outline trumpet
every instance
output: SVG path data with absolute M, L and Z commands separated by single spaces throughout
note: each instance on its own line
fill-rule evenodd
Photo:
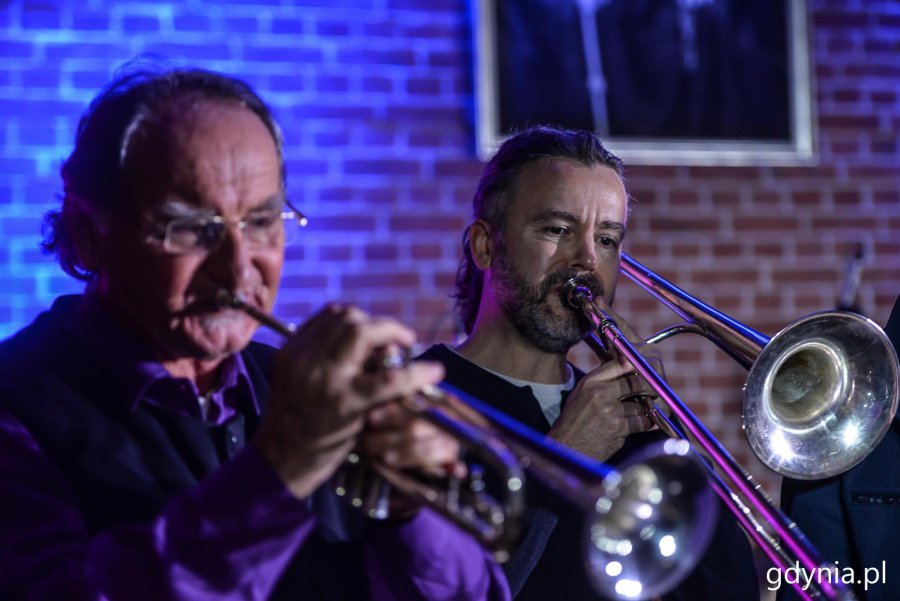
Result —
M 468 473 L 464 481 L 451 474 L 438 483 L 351 455 L 336 477 L 336 491 L 376 519 L 389 516 L 388 496 L 393 491 L 429 506 L 472 535 L 501 562 L 509 557 L 509 548 L 515 543 L 524 511 L 528 477 L 537 479 L 585 515 L 585 545 L 582 551 L 591 582 L 600 594 L 613 598 L 643 600 L 666 593 L 691 572 L 708 545 L 716 520 L 716 505 L 702 469 L 686 442 L 670 440 L 647 450 L 618 470 L 590 459 L 553 442 L 493 408 L 447 385 L 425 387 L 413 398 L 400 400 L 402 407 L 416 417 L 427 420 L 461 441 L 466 453 Z M 251 306 L 230 291 L 219 291 L 218 305 L 241 310 L 285 336 L 291 335 L 295 328 Z M 492 469 L 500 486 L 486 486 L 482 463 Z M 493 497 L 494 488 L 501 488 L 500 498 Z M 402 362 L 389 361 L 392 367 Z
M 750 371 L 744 392 L 743 411 L 744 428 L 752 449 L 765 465 L 785 476 L 807 479 L 824 478 L 845 471 L 863 459 L 885 434 L 896 411 L 900 391 L 897 358 L 892 344 L 881 329 L 867 318 L 849 313 L 825 312 L 801 318 L 769 339 L 694 298 L 623 253 L 621 271 L 681 316 L 685 321 L 652 336 L 647 342 L 657 343 L 678 333 L 695 333 L 707 337 Z M 820 578 L 807 590 L 794 585 L 802 599 L 854 599 L 844 583 L 820 575 L 829 568 L 794 523 L 789 520 L 679 398 L 619 330 L 613 319 L 594 300 L 590 287 L 584 279 L 572 278 L 562 287 L 563 302 L 580 312 L 593 327 L 586 342 L 603 357 L 615 352 L 626 358 L 671 410 L 679 422 L 667 418 L 648 397 L 637 398 L 653 421 L 670 436 L 690 441 L 703 450 L 712 464 L 707 465 L 710 484 L 731 512 L 777 567 L 786 569 L 797 564 Z

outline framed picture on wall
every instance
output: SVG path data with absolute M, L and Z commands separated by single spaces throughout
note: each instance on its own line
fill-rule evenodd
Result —
M 805 0 L 471 0 L 475 46 L 477 150 L 485 160 L 510 133 L 536 123 L 598 131 L 611 149 L 631 164 L 741 165 L 746 164 L 805 164 L 814 161 L 814 138 Z

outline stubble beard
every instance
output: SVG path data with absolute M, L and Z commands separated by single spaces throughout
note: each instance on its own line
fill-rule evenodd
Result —
M 496 299 L 504 315 L 523 337 L 540 350 L 548 353 L 566 355 L 570 349 L 587 335 L 591 327 L 579 315 L 576 310 L 554 310 L 554 302 L 562 304 L 561 300 L 554 301 L 552 297 L 559 299 L 560 287 L 571 278 L 577 276 L 585 279 L 595 296 L 602 296 L 602 286 L 593 275 L 580 274 L 574 271 L 560 271 L 548 274 L 540 284 L 529 284 L 524 275 L 507 261 L 502 251 L 497 255 L 492 267 L 492 281 Z

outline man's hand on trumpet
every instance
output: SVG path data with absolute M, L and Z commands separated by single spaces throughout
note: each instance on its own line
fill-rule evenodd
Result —
M 397 402 L 390 402 L 379 406 L 370 411 L 363 430 L 359 437 L 357 449 L 360 455 L 392 469 L 417 469 L 427 476 L 442 477 L 453 475 L 460 477 L 465 477 L 465 467 L 459 460 L 461 449 L 459 441 L 446 433 L 438 427 L 412 415 Z
M 363 462 L 363 467 L 344 481 L 353 486 L 351 479 L 355 477 L 362 479 L 358 484 L 365 484 L 367 479 L 378 478 L 377 472 L 366 468 L 367 465 L 377 465 L 394 472 L 414 473 L 413 480 L 426 486 L 429 481 L 445 481 L 450 478 L 461 480 L 467 475 L 467 468 L 460 458 L 462 446 L 458 440 L 436 426 L 414 415 L 398 401 L 392 401 L 374 408 L 369 413 L 354 452 Z M 413 516 L 422 504 L 419 500 L 403 494 L 390 494 L 385 498 L 387 514 L 394 519 L 405 519 Z M 373 482 L 368 482 L 368 486 L 374 486 Z
M 308 496 L 338 469 L 359 441 L 384 463 L 435 467 L 455 461 L 458 448 L 415 420 L 397 419 L 390 404 L 440 380 L 444 369 L 432 363 L 414 363 L 399 369 L 372 369 L 371 358 L 387 348 L 409 347 L 415 340 L 415 333 L 392 319 L 373 318 L 357 308 L 332 306 L 322 310 L 303 325 L 275 355 L 270 401 L 254 442 L 295 496 L 302 498 Z

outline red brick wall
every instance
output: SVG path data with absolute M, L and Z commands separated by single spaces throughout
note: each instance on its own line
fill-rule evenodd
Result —
M 300 246 L 290 249 L 278 312 L 297 321 L 327 300 L 350 301 L 413 325 L 426 342 L 451 338 L 449 293 L 459 256 L 459 240 L 481 165 L 474 157 L 471 33 L 464 0 L 266 0 L 218 2 L 67 2 L 11 2 L 0 11 L 0 108 L 4 115 L 0 140 L 0 336 L 16 330 L 59 293 L 80 289 L 38 251 L 40 214 L 57 203 L 59 161 L 69 152 L 77 115 L 119 64 L 144 51 L 244 77 L 271 102 L 286 132 L 290 195 L 312 218 Z M 814 72 L 818 165 L 802 167 L 634 167 L 627 172 L 630 191 L 637 199 L 626 250 L 697 296 L 768 335 L 802 314 L 833 307 L 848 249 L 859 240 L 870 250 L 861 290 L 861 305 L 876 322 L 883 323 L 900 288 L 900 174 L 897 143 L 900 117 L 900 10 L 894 0 L 809 0 L 810 46 Z M 739 402 L 744 373 L 710 344 L 682 336 L 663 345 L 669 376 L 677 389 L 739 456 L 747 459 L 739 424 Z M 623 281 L 618 306 L 640 332 L 650 333 L 671 320 L 669 312 Z
M 665 167 L 635 167 L 628 172 L 628 187 L 637 199 L 626 249 L 650 267 L 709 304 L 769 336 L 794 319 L 812 312 L 834 308 L 847 258 L 856 242 L 863 242 L 868 253 L 860 289 L 860 304 L 868 316 L 883 326 L 900 289 L 900 159 L 897 148 L 900 129 L 900 12 L 895 2 L 810 1 L 810 44 L 818 135 L 818 165 L 805 167 Z M 745 372 L 712 345 L 692 336 L 680 336 L 663 343 L 668 376 L 675 388 L 738 458 L 763 480 L 774 495 L 779 480 L 752 459 L 740 429 L 740 401 Z M 620 312 L 633 316 L 641 332 L 654 332 L 675 317 L 667 308 L 651 306 L 648 295 L 625 280 L 620 286 Z

